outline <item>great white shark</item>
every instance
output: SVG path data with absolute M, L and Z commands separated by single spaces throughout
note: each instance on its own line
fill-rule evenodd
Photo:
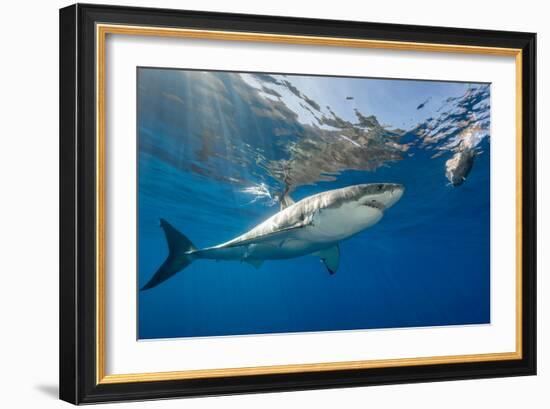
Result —
M 379 222 L 387 209 L 394 205 L 403 195 L 404 188 L 401 184 L 384 183 L 355 185 L 319 193 L 294 202 L 288 194 L 284 194 L 280 201 L 281 205 L 280 211 L 249 231 L 229 241 L 214 246 L 199 249 L 185 236 L 164 219 L 159 220 L 165 235 L 169 252 L 168 257 L 152 277 L 140 290 L 146 290 L 157 286 L 198 259 L 227 260 L 236 260 L 249 263 L 258 269 L 265 260 L 287 259 L 311 254 L 320 258 L 331 275 L 338 270 L 340 255 L 339 242 L 346 239 Z

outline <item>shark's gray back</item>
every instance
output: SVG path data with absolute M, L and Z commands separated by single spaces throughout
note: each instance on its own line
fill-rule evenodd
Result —
M 313 217 L 318 210 L 338 208 L 347 202 L 354 200 L 367 193 L 369 185 L 357 185 L 333 190 L 319 193 L 305 198 L 289 206 L 272 216 L 249 231 L 228 242 L 219 245 L 219 247 L 229 246 L 230 245 L 235 246 L 242 242 L 248 242 L 255 239 L 282 231 L 287 231 L 296 228 L 306 226 L 311 223 Z M 377 187 L 373 184 L 373 193 Z

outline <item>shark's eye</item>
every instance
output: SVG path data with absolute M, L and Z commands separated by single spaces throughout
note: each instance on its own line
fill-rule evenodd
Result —
M 377 185 L 377 188 L 380 192 L 383 188 L 383 185 L 382 184 L 378 184 L 380 185 Z

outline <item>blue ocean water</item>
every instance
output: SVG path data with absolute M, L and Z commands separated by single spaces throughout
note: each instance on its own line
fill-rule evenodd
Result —
M 233 73 L 140 68 L 138 74 L 138 320 L 138 338 L 143 339 L 475 324 L 490 323 L 490 189 L 489 86 L 484 84 Z M 294 200 L 335 188 L 370 182 L 401 183 L 407 189 L 398 204 L 387 210 L 381 222 L 340 244 L 340 266 L 336 274 L 329 275 L 317 256 L 307 256 L 286 260 L 266 261 L 259 269 L 237 261 L 198 260 L 154 289 L 139 291 L 164 261 L 169 251 L 158 219 L 164 218 L 201 248 L 217 244 L 239 236 L 278 211 L 278 194 L 289 187 Z M 475 152 L 466 170 L 455 166 L 466 152 Z

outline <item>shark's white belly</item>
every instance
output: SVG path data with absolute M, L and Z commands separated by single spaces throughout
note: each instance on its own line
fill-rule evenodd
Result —
M 379 209 L 362 205 L 358 205 L 355 203 L 348 203 L 336 209 L 322 209 L 314 215 L 313 222 L 307 234 L 310 240 L 320 242 L 332 242 L 344 240 L 377 223 L 383 217 L 383 212 Z
M 346 204 L 336 209 L 323 209 L 314 214 L 311 223 L 304 227 L 295 229 L 279 234 L 268 240 L 261 240 L 244 245 L 227 247 L 222 246 L 210 249 L 206 252 L 201 254 L 201 258 L 244 260 L 262 260 L 291 258 L 309 254 L 334 246 L 340 241 L 348 238 L 377 223 L 383 217 L 383 212 L 375 208 L 353 204 Z

